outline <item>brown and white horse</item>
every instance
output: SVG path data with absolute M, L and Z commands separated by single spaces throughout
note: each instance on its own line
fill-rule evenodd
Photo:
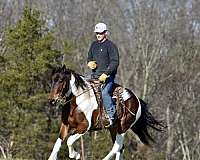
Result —
M 99 113 L 98 105 L 96 97 L 90 83 L 86 81 L 84 77 L 63 66 L 54 73 L 52 77 L 52 86 L 51 91 L 49 95 L 49 101 L 51 104 L 55 104 L 58 102 L 64 103 L 61 120 L 62 120 L 59 137 L 56 142 L 54 146 L 53 150 L 48 160 L 57 160 L 57 155 L 61 146 L 62 142 L 67 137 L 70 130 L 73 130 L 73 134 L 68 137 L 67 142 L 69 153 L 70 158 L 78 159 L 82 158 L 80 154 L 73 149 L 73 143 L 88 131 L 92 131 L 97 130 L 96 126 Z M 163 125 L 155 119 L 147 109 L 146 103 L 135 95 L 129 90 L 124 88 L 121 96 L 124 100 L 124 106 L 117 106 L 117 116 L 118 118 L 115 126 L 111 128 L 108 128 L 111 134 L 112 140 L 114 144 L 111 151 L 108 154 L 103 160 L 107 160 L 111 159 L 116 154 L 116 160 L 122 159 L 123 142 L 125 134 L 130 128 L 139 138 L 144 144 L 149 145 L 149 139 L 153 141 L 153 140 L 149 134 L 147 128 L 149 126 L 159 131 L 161 131 L 160 127 L 163 127 Z

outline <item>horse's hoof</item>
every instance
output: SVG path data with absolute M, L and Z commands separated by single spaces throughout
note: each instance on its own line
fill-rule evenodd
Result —
M 75 157 L 75 155 L 69 155 L 69 157 L 70 159 L 74 159 Z
M 81 154 L 77 153 L 76 158 L 76 160 L 79 160 L 80 159 L 80 155 Z
M 79 160 L 80 158 L 80 154 L 76 152 L 74 154 L 70 154 L 69 157 L 69 158 Z

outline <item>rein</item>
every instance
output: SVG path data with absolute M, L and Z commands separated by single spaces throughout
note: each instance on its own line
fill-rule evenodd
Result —
M 88 89 L 76 96 L 77 97 L 78 97 L 85 93 L 91 91 L 89 90 L 94 89 L 92 87 Z M 66 101 L 63 102 L 63 103 L 67 103 L 72 101 L 72 97 L 70 100 Z M 63 100 L 63 98 L 67 98 L 65 94 L 62 98 Z M 62 101 L 61 103 L 62 105 Z
M 62 99 L 65 98 L 66 99 L 69 94 L 70 96 L 69 92 L 71 90 L 67 90 L 69 91 L 67 92 L 65 94 L 62 98 L 60 103 L 63 104 L 65 104 L 71 102 L 73 98 L 72 98 L 67 101 L 62 102 Z M 130 109 L 125 106 L 127 105 L 122 104 L 123 106 L 131 115 L 135 116 L 137 115 L 133 113 Z M 90 91 L 90 90 L 94 88 L 92 87 L 90 88 L 89 88 L 83 92 L 76 96 L 77 97 L 78 97 L 85 93 Z M 66 84 L 65 82 L 64 87 Z M 101 87 L 103 87 L 102 85 Z

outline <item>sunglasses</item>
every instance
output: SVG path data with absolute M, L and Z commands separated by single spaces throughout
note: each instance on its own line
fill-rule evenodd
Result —
M 105 30 L 104 32 L 96 32 L 96 35 L 101 35 L 105 34 Z

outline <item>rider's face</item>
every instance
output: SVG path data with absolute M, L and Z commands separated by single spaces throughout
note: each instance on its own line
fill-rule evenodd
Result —
M 106 32 L 104 32 L 100 33 L 96 32 L 96 37 L 98 41 L 101 41 L 106 38 Z

